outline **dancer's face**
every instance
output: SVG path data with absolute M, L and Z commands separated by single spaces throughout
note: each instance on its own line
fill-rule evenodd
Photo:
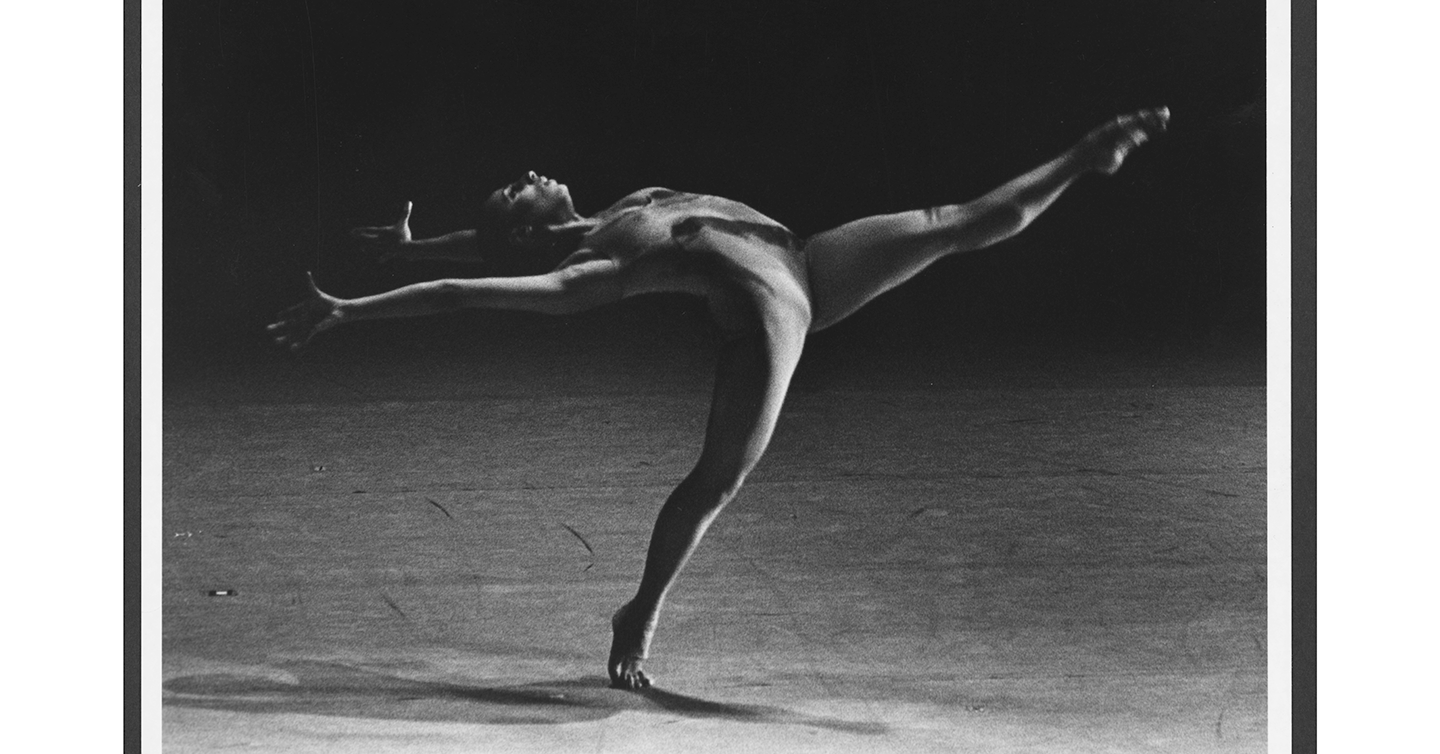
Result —
M 493 192 L 487 202 L 495 213 L 503 216 L 511 225 L 553 225 L 576 219 L 577 215 L 567 186 L 530 171 L 522 178 Z

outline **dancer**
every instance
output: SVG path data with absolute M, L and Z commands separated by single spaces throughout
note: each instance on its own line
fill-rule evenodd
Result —
M 590 218 L 577 213 L 566 185 L 533 173 L 493 193 L 482 205 L 478 227 L 427 240 L 413 240 L 408 226 L 411 204 L 395 225 L 355 229 L 355 237 L 399 258 L 477 259 L 497 264 L 517 258 L 554 268 L 544 274 L 436 280 L 356 299 L 338 299 L 319 290 L 311 278 L 309 299 L 281 313 L 269 329 L 277 344 L 296 350 L 327 329 L 355 321 L 434 314 L 469 307 L 512 309 L 558 314 L 578 312 L 648 292 L 682 292 L 702 297 L 724 337 L 705 436 L 697 464 L 666 500 L 655 523 L 641 580 L 635 596 L 614 613 L 607 670 L 613 688 L 639 689 L 652 683 L 643 670 L 664 598 L 713 519 L 736 494 L 766 448 L 808 333 L 827 328 L 947 255 L 984 248 L 1019 233 L 1084 173 L 1113 174 L 1132 150 L 1168 127 L 1169 110 L 1159 107 L 1120 116 L 1096 128 L 1060 156 L 970 202 L 859 219 L 805 239 L 744 204 L 722 198 L 654 188 L 638 191 Z

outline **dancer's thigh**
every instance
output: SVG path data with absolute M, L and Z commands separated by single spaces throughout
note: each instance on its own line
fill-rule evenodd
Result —
M 952 206 L 868 217 L 843 225 L 810 238 L 805 246 L 813 308 L 812 331 L 822 329 L 844 318 L 875 297 L 912 277 L 949 250 L 954 241 L 950 232 L 960 218 L 950 216 L 963 210 Z

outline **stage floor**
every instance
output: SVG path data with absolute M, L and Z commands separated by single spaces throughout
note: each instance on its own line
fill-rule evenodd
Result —
M 1264 751 L 1266 718 L 1265 388 L 1252 377 L 1159 362 L 1116 366 L 1090 362 L 1079 379 L 1074 363 L 964 368 L 868 359 L 803 366 L 766 459 L 712 529 L 669 600 L 649 664 L 658 688 L 638 695 L 604 687 L 609 613 L 634 591 L 655 511 L 696 457 L 708 400 L 707 357 L 696 347 L 662 363 L 643 349 L 589 362 L 511 343 L 495 354 L 432 359 L 422 347 L 372 360 L 357 339 L 295 359 L 241 358 L 166 368 L 164 430 L 163 733 L 166 751 L 464 752 L 585 751 L 941 751 L 1114 752 Z

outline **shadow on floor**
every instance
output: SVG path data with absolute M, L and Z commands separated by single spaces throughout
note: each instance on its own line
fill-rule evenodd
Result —
M 770 706 L 722 703 L 653 688 L 640 692 L 613 691 L 593 677 L 509 686 L 479 686 L 402 678 L 365 668 L 334 662 L 300 661 L 267 666 L 290 677 L 281 681 L 259 669 L 253 674 L 216 673 L 177 677 L 164 682 L 164 704 L 169 706 L 251 713 L 293 713 L 394 720 L 491 724 L 557 724 L 599 720 L 626 710 L 675 715 L 689 718 L 806 726 L 857 734 L 885 734 L 885 725 L 809 715 Z

